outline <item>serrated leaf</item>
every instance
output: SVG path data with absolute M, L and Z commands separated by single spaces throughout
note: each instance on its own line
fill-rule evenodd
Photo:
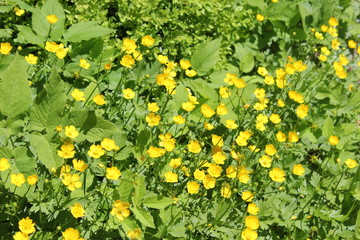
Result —
M 32 29 L 26 26 L 20 25 L 16 25 L 19 31 L 18 36 L 18 40 L 23 43 L 26 42 L 24 43 L 40 44 L 44 42 L 45 38 L 46 37 L 40 37 L 34 33 Z
M 132 198 L 132 201 L 135 206 L 139 206 L 142 202 L 146 193 L 146 190 L 145 177 L 142 175 L 138 176 L 137 176 L 134 183 L 135 190 L 134 195 Z
M 10 65 L 5 71 L 0 82 L 0 111 L 3 115 L 8 116 L 13 118 L 20 114 L 25 112 L 30 106 L 32 101 L 31 96 L 31 92 L 27 78 L 27 73 L 26 71 L 27 67 L 26 63 L 24 59 L 17 54 Z
M 110 137 L 116 132 L 117 128 L 115 124 L 107 120 L 100 116 L 96 116 L 96 123 L 94 127 L 93 127 L 88 131 L 86 133 L 84 132 L 88 141 L 98 141 L 102 140 L 107 137 L 108 138 Z
M 137 219 L 144 225 L 151 228 L 155 228 L 154 220 L 153 219 L 152 215 L 144 210 L 137 207 L 132 207 L 131 210 L 134 214 Z
M 44 136 L 39 133 L 32 133 L 30 137 L 30 145 L 35 148 L 35 150 L 37 154 L 38 159 L 41 163 L 45 165 L 46 168 L 50 170 L 53 168 L 57 169 L 59 167 L 63 164 L 64 160 L 58 156 L 57 155 L 55 150 L 51 145 L 45 138 Z
M 198 92 L 201 96 L 207 99 L 217 99 L 217 93 L 207 82 L 202 79 L 197 79 L 193 80 L 186 82 L 186 86 L 187 85 Z
M 329 137 L 333 134 L 334 130 L 334 124 L 332 118 L 328 116 L 324 121 L 323 123 L 322 132 L 325 137 Z
M 93 38 L 97 38 L 109 34 L 114 31 L 112 29 L 100 26 L 95 22 L 90 21 L 88 22 L 81 22 L 73 25 L 65 32 L 64 36 L 65 40 L 72 42 L 79 42 L 85 40 L 89 40 Z
M 219 59 L 219 55 L 221 42 L 222 38 L 218 38 L 214 40 L 203 44 L 198 47 L 195 51 L 191 58 L 191 60 L 192 68 L 196 70 L 197 74 L 201 76 L 204 75 L 211 70 L 216 63 Z
M 28 175 L 36 174 L 36 170 L 35 170 L 37 166 L 35 159 L 31 156 L 29 156 L 28 149 L 25 147 L 20 147 L 15 149 L 14 150 L 14 161 L 16 166 L 20 173 L 22 173 L 27 176 Z
M 167 198 L 162 196 L 154 195 L 156 196 L 151 196 L 147 197 L 143 200 L 143 204 L 146 206 L 151 208 L 162 209 L 174 203 L 174 200 L 170 198 Z
M 30 113 L 30 121 L 31 129 L 40 131 L 45 128 L 50 129 L 55 129 L 56 126 L 60 124 L 61 120 L 61 115 L 64 110 L 66 103 L 65 83 L 61 79 L 57 74 L 55 69 L 53 69 L 50 76 L 43 89 L 38 95 L 35 99 Z

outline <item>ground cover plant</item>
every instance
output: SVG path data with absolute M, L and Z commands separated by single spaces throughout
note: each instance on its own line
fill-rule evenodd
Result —
M 0 166 L 0 239 L 60 239 L 69 240 L 94 239 L 360 239 L 360 178 L 359 161 L 360 117 L 359 68 L 360 64 L 359 27 L 360 3 L 356 1 L 285 0 L 227 1 L 160 0 L 152 1 L 33 1 L 12 0 L 0 5 Z

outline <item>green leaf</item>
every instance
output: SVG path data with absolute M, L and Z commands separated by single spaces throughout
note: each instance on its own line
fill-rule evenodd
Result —
M 115 124 L 107 120 L 100 116 L 96 116 L 96 122 L 95 126 L 91 128 L 88 132 L 84 132 L 88 141 L 98 141 L 102 140 L 107 137 L 108 138 L 109 138 L 116 132 L 117 128 Z
M 182 103 L 186 102 L 188 100 L 187 91 L 186 87 L 181 83 L 179 83 L 179 84 L 176 88 L 176 92 L 174 96 L 173 94 L 173 98 L 177 108 L 176 110 L 180 109 L 182 105 Z
M 204 75 L 211 70 L 216 63 L 219 59 L 219 55 L 221 43 L 222 38 L 218 38 L 214 40 L 203 44 L 198 47 L 195 51 L 191 59 L 192 68 L 196 70 L 197 74 L 201 76 Z
M 11 38 L 11 31 L 7 29 L 0 29 L 0 38 Z
M 162 209 L 174 203 L 174 200 L 170 198 L 168 198 L 161 196 L 156 195 L 152 195 L 152 196 L 147 197 L 143 200 L 143 204 L 148 207 L 151 208 Z
M 328 116 L 325 120 L 323 124 L 322 131 L 322 132 L 325 137 L 329 137 L 333 134 L 334 130 L 334 124 L 332 118 Z
M 46 128 L 52 130 L 61 123 L 61 116 L 66 104 L 65 84 L 57 74 L 55 69 L 53 69 L 48 80 L 44 86 L 44 88 L 37 96 L 34 101 L 30 114 L 30 121 L 31 129 L 40 131 Z
M 254 67 L 254 58 L 252 53 L 251 52 L 247 52 L 240 60 L 240 69 L 245 73 L 247 73 L 251 71 Z
M 53 168 L 57 169 L 59 167 L 63 164 L 64 160 L 57 155 L 56 152 L 56 148 L 51 145 L 45 138 L 44 136 L 39 133 L 34 132 L 36 133 L 31 134 L 30 139 L 30 146 L 34 147 L 35 150 L 37 154 L 37 156 L 40 162 L 45 165 L 46 168 L 50 170 Z
M 0 111 L 4 116 L 14 117 L 20 114 L 25 112 L 30 106 L 32 101 L 31 92 L 27 78 L 27 72 L 26 74 L 27 65 L 24 59 L 17 54 L 10 65 L 5 71 L 0 82 Z
M 131 210 L 134 214 L 137 219 L 144 225 L 148 227 L 155 228 L 155 226 L 153 218 L 151 214 L 140 208 L 136 207 L 132 207 Z
M 28 175 L 36 174 L 36 170 L 35 170 L 37 166 L 36 162 L 34 158 L 30 156 L 30 154 L 27 148 L 25 147 L 20 147 L 15 149 L 14 150 L 14 160 L 15 164 L 18 169 L 20 173 L 22 173 L 27 176 Z
M 203 97 L 207 99 L 213 99 L 213 100 L 217 99 L 218 94 L 217 93 L 205 80 L 201 79 L 197 79 L 193 80 L 190 80 L 186 82 L 186 85 L 194 89 Z
M 16 25 L 17 29 L 19 30 L 18 37 L 19 42 L 24 43 L 41 44 L 45 41 L 45 37 L 40 37 L 33 32 L 32 29 L 26 26 L 20 25 Z
M 13 154 L 11 149 L 8 147 L 0 147 L 0 158 L 5 158 L 9 159 L 12 158 Z
M 108 28 L 100 26 L 95 22 L 88 21 L 90 22 L 81 22 L 73 25 L 65 32 L 64 36 L 65 40 L 72 42 L 79 42 L 85 40 L 89 40 L 89 39 L 101 37 L 110 33 L 113 32 L 113 29 Z
M 134 195 L 132 198 L 132 201 L 135 206 L 139 206 L 142 202 L 146 193 L 146 190 L 145 177 L 142 175 L 138 176 L 137 176 L 134 183 L 135 190 Z

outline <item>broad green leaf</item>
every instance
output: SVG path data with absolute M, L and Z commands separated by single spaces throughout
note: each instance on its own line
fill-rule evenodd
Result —
M 26 74 L 27 65 L 23 57 L 16 55 L 10 65 L 5 71 L 0 82 L 0 112 L 4 115 L 10 117 L 14 117 L 20 114 L 25 112 L 30 106 L 32 101 L 30 88 L 27 79 L 27 72 Z
M 251 71 L 254 67 L 254 58 L 252 53 L 251 52 L 247 52 L 240 60 L 240 69 L 245 73 L 247 73 Z
M 34 101 L 30 114 L 30 121 L 31 129 L 40 131 L 46 128 L 52 130 L 61 123 L 61 116 L 65 108 L 66 102 L 65 84 L 57 74 L 55 69 L 53 69 L 49 78 L 45 85 L 43 90 L 38 94 Z
M 28 175 L 36 174 L 36 170 L 35 170 L 37 166 L 35 159 L 31 156 L 29 156 L 30 154 L 28 148 L 24 147 L 21 147 L 14 149 L 14 161 L 16 166 L 20 173 L 22 173 L 27 176 Z
M 111 137 L 117 130 L 117 128 L 115 124 L 107 120 L 100 116 L 96 116 L 96 124 L 88 131 L 83 133 L 86 135 L 86 139 L 89 141 L 98 141 L 102 140 L 107 137 L 107 138 L 111 138 Z
M 32 29 L 26 26 L 20 25 L 15 26 L 17 27 L 19 31 L 18 36 L 18 40 L 22 43 L 26 42 L 24 43 L 40 44 L 44 42 L 45 40 L 45 38 L 44 37 L 40 37 L 33 32 Z
M 216 91 L 211 87 L 210 86 L 205 80 L 201 79 L 196 79 L 194 80 L 190 80 L 186 82 L 186 85 L 197 91 L 201 96 L 207 99 L 209 99 L 216 100 L 218 95 Z
M 0 147 L 0 158 L 6 158 L 8 159 L 12 158 L 13 155 L 12 150 L 8 147 L 2 147 L 4 146 Z
M 143 200 L 143 204 L 148 207 L 151 208 L 162 209 L 174 203 L 174 199 L 164 197 L 162 196 L 155 195 L 147 197 Z
M 37 157 L 42 164 L 49 170 L 53 168 L 57 169 L 59 167 L 63 164 L 64 160 L 57 155 L 56 153 L 56 149 L 46 140 L 44 136 L 39 133 L 32 133 L 30 137 L 30 146 L 34 147 L 35 150 L 37 154 Z
M 221 42 L 221 38 L 218 38 L 214 40 L 203 44 L 198 47 L 195 51 L 191 58 L 191 60 L 192 68 L 196 70 L 197 74 L 201 76 L 204 75 L 211 70 L 216 63 L 219 59 L 219 55 Z
M 41 9 L 34 9 L 32 17 L 32 25 L 33 29 L 37 34 L 39 36 L 46 38 L 50 32 L 50 40 L 57 41 L 61 38 L 64 32 L 65 15 L 64 11 L 62 7 L 57 0 L 48 0 Z M 53 14 L 58 17 L 58 21 L 54 24 L 50 24 L 45 17 Z
M 176 92 L 174 96 L 173 94 L 173 98 L 177 108 L 177 110 L 181 108 L 182 104 L 188 100 L 188 93 L 186 88 L 182 83 L 178 83 L 180 84 L 176 87 Z
M 139 147 L 140 154 L 141 152 L 142 154 L 145 149 L 150 139 L 150 134 L 149 130 L 145 129 L 139 132 L 141 133 L 138 134 L 136 142 L 137 142 L 137 146 Z
M 322 132 L 325 137 L 329 137 L 333 134 L 334 130 L 334 124 L 332 118 L 328 116 L 324 121 L 322 129 Z
M 127 233 L 131 230 L 133 230 L 139 228 L 140 228 L 136 222 L 132 217 L 128 217 L 126 218 L 121 222 L 121 226 L 125 233 Z
M 73 25 L 65 32 L 64 36 L 65 40 L 72 42 L 79 42 L 85 40 L 89 40 L 89 39 L 101 37 L 105 35 L 109 34 L 114 31 L 112 29 L 100 26 L 95 22 L 94 22 L 88 21 L 90 22 L 83 22 L 77 23 Z
M 153 218 L 151 214 L 140 208 L 136 207 L 132 207 L 131 210 L 134 214 L 137 219 L 144 225 L 151 228 L 155 228 L 155 226 Z
M 145 178 L 143 175 L 139 175 L 141 176 L 137 176 L 134 183 L 135 190 L 134 194 L 132 198 L 132 201 L 135 206 L 139 206 L 142 202 L 146 193 L 146 189 Z

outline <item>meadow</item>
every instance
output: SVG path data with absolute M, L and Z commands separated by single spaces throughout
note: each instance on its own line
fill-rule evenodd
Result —
M 0 4 L 0 239 L 28 240 L 165 239 L 227 239 L 258 240 L 277 239 L 298 240 L 332 239 L 360 240 L 360 70 L 360 2 L 356 0 L 138 0 L 68 0 L 6 0 Z

